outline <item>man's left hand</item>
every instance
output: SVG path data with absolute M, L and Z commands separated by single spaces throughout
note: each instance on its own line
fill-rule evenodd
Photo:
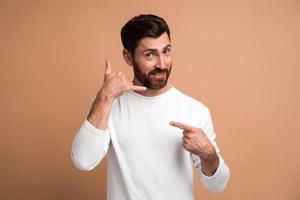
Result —
M 206 174 L 211 176 L 218 166 L 219 162 L 219 159 L 216 152 L 214 147 L 204 132 L 200 128 L 192 127 L 192 126 L 177 122 L 171 121 L 169 125 L 179 128 L 183 130 L 182 145 L 186 150 L 194 154 L 199 156 L 202 161 L 202 171 Z

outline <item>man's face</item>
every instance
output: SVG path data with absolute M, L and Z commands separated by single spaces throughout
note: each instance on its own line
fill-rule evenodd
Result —
M 171 45 L 169 38 L 167 33 L 163 33 L 160 37 L 156 38 L 152 38 L 148 37 L 144 38 L 139 42 L 134 54 L 133 61 L 134 73 L 135 79 L 137 79 L 141 84 L 149 89 L 157 90 L 162 88 L 166 85 L 172 68 Z

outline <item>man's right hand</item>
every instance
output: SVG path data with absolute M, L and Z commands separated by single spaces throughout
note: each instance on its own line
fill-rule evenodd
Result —
M 123 72 L 112 72 L 110 63 L 107 59 L 106 62 L 106 66 L 105 70 L 104 81 L 102 87 L 98 93 L 97 98 L 99 94 L 102 98 L 107 99 L 115 99 L 123 94 L 124 92 L 132 90 L 135 91 L 144 91 L 148 88 L 141 86 L 137 86 L 133 85 L 132 81 L 130 81 L 128 77 L 127 78 Z
M 112 104 L 115 99 L 123 94 L 124 92 L 132 90 L 135 91 L 144 91 L 148 88 L 141 86 L 134 86 L 132 82 L 121 72 L 112 72 L 110 62 L 106 59 L 106 65 L 103 85 L 98 92 L 95 100 L 87 117 L 87 120 L 94 126 L 99 129 L 105 130 L 107 128 L 108 120 Z

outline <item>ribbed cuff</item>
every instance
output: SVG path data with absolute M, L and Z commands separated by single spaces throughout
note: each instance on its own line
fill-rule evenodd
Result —
M 205 186 L 206 187 L 212 191 L 217 193 L 223 191 L 225 188 L 227 184 L 230 174 L 229 169 L 222 158 L 219 155 L 219 165 L 215 173 L 211 176 L 207 176 L 203 173 L 201 169 L 198 172 L 201 180 Z
M 103 129 L 99 129 L 94 126 L 86 119 L 85 120 L 83 126 L 84 124 L 85 128 L 87 128 L 91 133 L 98 134 L 106 134 L 108 129 L 102 130 Z

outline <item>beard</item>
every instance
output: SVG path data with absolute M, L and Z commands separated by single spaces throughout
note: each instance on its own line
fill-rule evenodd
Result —
M 134 61 L 133 60 L 134 75 L 136 79 L 140 81 L 141 84 L 145 87 L 149 89 L 156 90 L 158 90 L 166 86 L 168 81 L 168 79 L 172 69 L 172 64 L 168 70 L 168 68 L 162 69 L 156 67 L 151 71 L 147 74 L 143 74 L 140 69 L 140 68 L 136 62 Z M 160 75 L 162 75 L 161 78 L 155 78 L 154 76 L 159 74 Z

